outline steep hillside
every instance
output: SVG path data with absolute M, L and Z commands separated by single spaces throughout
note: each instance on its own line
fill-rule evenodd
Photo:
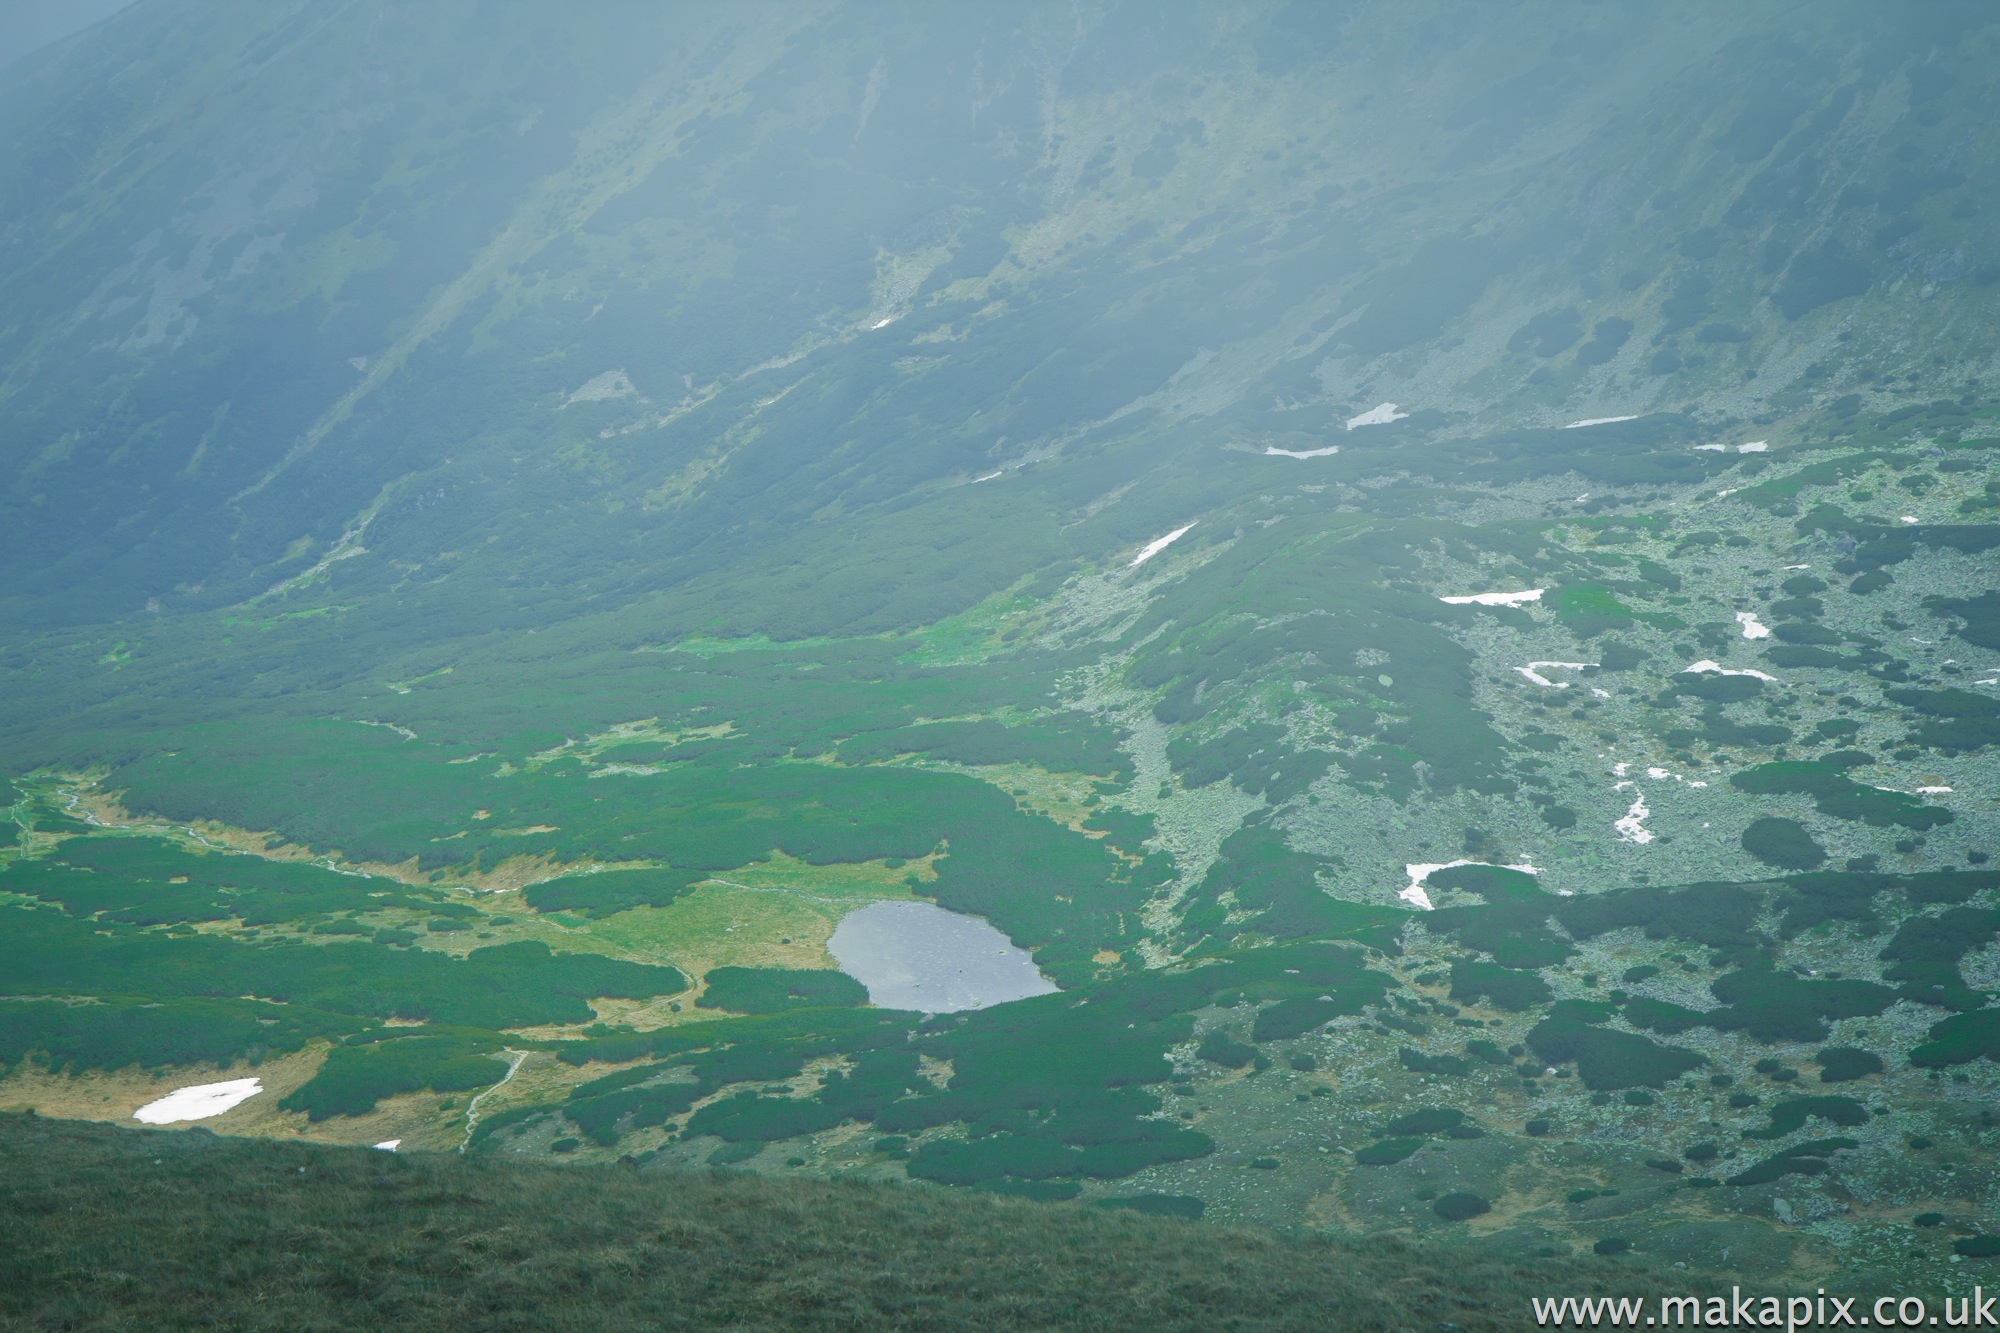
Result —
M 764 1181 L 742 1174 L 574 1171 L 69 1126 L 0 1115 L 0 1325 L 22 1328 L 395 1328 L 1210 1329 L 1398 1329 L 1447 1323 L 1475 1330 L 1519 1327 L 1532 1295 L 1651 1297 L 1669 1288 L 1630 1261 L 1509 1264 L 1476 1254 L 1384 1242 L 1289 1241 L 1255 1231 L 1199 1227 L 1126 1208 L 1070 1212 L 914 1190 Z
M 1989 27 L 1981 6 L 1740 7 L 1689 25 L 1654 7 L 1126 6 L 895 11 L 801 4 L 553 17 L 516 9 L 472 25 L 439 8 L 272 5 L 257 18 L 144 4 L 6 75 L 0 399 L 8 415 L 3 569 L 10 621 L 51 624 L 168 616 L 321 583 L 373 640 L 519 629 L 673 592 L 646 618 L 662 632 L 853 633 L 928 623 L 1063 558 L 1101 559 L 1156 527 L 1181 475 L 1204 491 L 1237 435 L 1317 438 L 1382 398 L 1441 414 L 1452 433 L 1689 407 L 1707 420 L 1796 413 L 1860 390 L 1871 407 L 1919 378 L 1926 401 L 1989 366 L 2000 254 L 1992 229 Z

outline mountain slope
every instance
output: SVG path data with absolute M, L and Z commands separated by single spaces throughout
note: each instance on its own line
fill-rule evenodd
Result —
M 1399 1328 L 1442 1320 L 1473 1329 L 1515 1326 L 1533 1294 L 1651 1296 L 1660 1280 L 1620 1262 L 1511 1264 L 1452 1251 L 1450 1264 L 1395 1242 L 1289 1241 L 1247 1230 L 1201 1228 L 1124 1209 L 1062 1213 L 1008 1201 L 905 1190 L 761 1180 L 745 1175 L 575 1171 L 70 1126 L 0 1116 L 5 1270 L 0 1316 L 23 1328 L 55 1319 L 90 1327 L 482 1327 L 1021 1328 L 1322 1328 Z
M 1709 415 L 1797 409 L 1910 368 L 1944 381 L 1989 359 L 1991 228 L 1982 219 L 1978 7 L 1889 22 L 1864 5 L 1797 25 L 1779 8 L 1688 26 L 1646 9 L 1470 11 L 1429 27 L 1385 8 L 1314 20 L 1312 7 L 861 16 L 819 7 L 550 21 L 514 13 L 467 31 L 440 13 L 274 7 L 254 26 L 140 5 L 115 17 L 85 48 L 10 72 L 6 335 L 11 618 L 97 619 L 233 603 L 363 547 L 325 570 L 337 589 L 427 617 L 468 600 L 505 624 L 545 623 L 571 601 L 706 585 L 859 541 L 875 566 L 909 567 L 940 525 L 1000 534 L 1000 550 L 948 550 L 951 593 L 808 583 L 742 619 L 782 634 L 830 602 L 858 626 L 920 624 L 1064 555 L 1096 555 L 1146 530 L 1141 496 L 1073 527 L 1076 506 L 1213 449 L 1226 411 L 1284 402 L 1305 435 L 1372 394 L 1521 425 L 1701 402 Z M 1036 459 L 1044 476 L 1021 501 L 965 511 L 964 481 Z M 1063 538 L 1020 517 L 1068 513 Z
M 1692 24 L 1654 6 L 1147 5 L 986 9 L 795 4 L 481 14 L 357 3 L 195 11 L 144 4 L 2 76 L 0 432 L 0 807 L 0 1105 L 116 1121 L 189 1084 L 258 1080 L 218 1131 L 551 1161 L 733 1165 L 1093 1202 L 1141 1191 L 1198 1199 L 1216 1219 L 1468 1241 L 1500 1254 L 1554 1257 L 1606 1244 L 1744 1280 L 1840 1270 L 1891 1287 L 1944 1279 L 1994 1231 L 1995 1144 L 2000 668 L 1989 18 L 1984 6 L 1741 6 Z M 858 979 L 850 922 L 940 920 L 1033 982 L 976 1011 Z

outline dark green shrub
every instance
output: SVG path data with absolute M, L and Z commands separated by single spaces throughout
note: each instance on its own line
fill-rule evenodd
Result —
M 1163 1194 L 1142 1195 L 1105 1198 L 1094 1201 L 1094 1207 L 1123 1209 L 1155 1216 L 1175 1217 L 1197 1221 L 1204 1215 L 1205 1203 L 1200 1197 Z
M 1413 1072 L 1452 1077 L 1462 1076 L 1470 1072 L 1471 1064 L 1462 1058 L 1446 1055 L 1429 1055 L 1408 1047 L 1399 1049 L 1399 1060 L 1403 1067 Z
M 211 1063 L 226 1067 L 240 1057 L 254 1060 L 297 1051 L 316 1036 L 341 1037 L 367 1025 L 366 1021 L 295 1005 L 275 1005 L 253 1000 L 195 998 L 151 1001 L 111 998 L 88 1004 L 30 1000 L 0 1003 L 0 1067 L 17 1065 L 32 1052 L 40 1054 L 54 1070 L 149 1068 Z
M 1788 320 L 1796 320 L 1821 306 L 1866 292 L 1873 282 L 1873 273 L 1866 264 L 1837 245 L 1830 243 L 1795 257 L 1771 299 Z
M 731 1142 L 751 1140 L 771 1142 L 832 1128 L 846 1118 L 836 1109 L 811 1100 L 764 1097 L 754 1093 L 742 1093 L 705 1105 L 688 1120 L 687 1132 L 694 1135 L 711 1134 Z
M 1879 827 L 1898 825 L 1919 831 L 1954 822 L 1953 812 L 1926 804 L 1914 797 L 1857 783 L 1847 778 L 1843 768 L 1829 761 L 1782 761 L 1761 765 L 1731 775 L 1730 784 L 1750 794 L 1803 794 L 1813 796 L 1819 813 Z M 1734 680 L 1755 678 L 1717 678 Z
M 1474 1003 L 1483 997 L 1489 998 L 1495 1007 L 1511 1012 L 1521 1012 L 1547 1002 L 1553 994 L 1541 977 L 1532 971 L 1521 971 L 1475 960 L 1459 960 L 1452 964 L 1451 998 L 1462 1003 Z
M 1572 306 L 1552 311 L 1545 311 L 1531 318 L 1508 340 L 1508 350 L 1513 352 L 1532 351 L 1535 356 L 1543 358 L 1553 357 L 1577 343 L 1583 335 L 1579 312 Z
M 696 1001 L 697 1007 L 721 1009 L 739 1013 L 766 1014 L 794 1008 L 862 1006 L 869 1002 L 866 988 L 843 972 L 827 969 L 798 969 L 719 967 L 707 973 L 704 994 Z
M 641 868 L 562 877 L 529 886 L 522 891 L 523 900 L 538 912 L 579 911 L 596 919 L 639 907 L 663 907 L 672 903 L 694 883 L 705 877 L 701 871 L 666 868 Z
M 1688 1009 L 1667 1002 L 1644 998 L 1629 1000 L 1624 1007 L 1624 1016 L 1631 1025 L 1650 1031 L 1671 1035 L 1708 1023 L 1708 1013 Z
M 1715 704 L 1735 703 L 1757 697 L 1762 693 L 1764 682 L 1755 676 L 1731 676 L 1718 673 L 1682 673 L 1675 674 L 1671 687 L 1673 693 L 1703 700 Z M 1663 699 L 1671 700 L 1671 695 L 1663 695 Z
M 1769 1140 L 1781 1138 L 1799 1129 L 1811 1118 L 1825 1119 L 1842 1126 L 1851 1127 L 1866 1124 L 1869 1118 L 1866 1108 L 1851 1098 L 1839 1096 L 1788 1099 L 1775 1104 L 1770 1111 L 1771 1124 L 1763 1130 L 1745 1132 L 1743 1138 Z
M 1827 1083 L 1851 1081 L 1884 1071 L 1884 1063 L 1880 1057 L 1871 1052 L 1855 1048 L 1837 1047 L 1820 1050 L 1815 1057 L 1822 1067 L 1820 1077 L 1821 1081 Z
M 1724 1006 L 1708 1012 L 1706 1022 L 1719 1031 L 1743 1030 L 1763 1042 L 1824 1040 L 1830 1020 L 1879 1015 L 1899 998 L 1893 990 L 1875 983 L 1855 980 L 1805 980 L 1762 963 L 1717 977 L 1709 989 Z M 1775 1076 L 1778 1068 L 1759 1070 Z
M 1068 1180 L 1026 1180 L 1008 1177 L 985 1180 L 972 1187 L 978 1192 L 1030 1199 L 1039 1202 L 1058 1202 L 1074 1199 L 1081 1193 L 1081 1187 L 1077 1182 Z
M 562 1113 L 592 1141 L 607 1147 L 615 1144 L 622 1130 L 659 1126 L 689 1109 L 707 1090 L 695 1082 L 663 1083 L 590 1092 L 593 1087 L 611 1082 L 611 1076 L 572 1090 L 571 1099 L 562 1106 Z M 658 1066 L 646 1066 L 632 1073 L 655 1075 L 660 1072 Z
M 1572 1018 L 1552 1017 L 1529 1031 L 1528 1044 L 1551 1066 L 1573 1061 L 1586 1086 L 1598 1093 L 1638 1087 L 1662 1088 L 1669 1081 L 1705 1064 L 1705 1058 L 1677 1047 L 1665 1046 L 1638 1035 L 1591 1026 Z
M 1338 1016 L 1358 1011 L 1361 1001 L 1360 996 L 1350 1003 L 1340 998 L 1322 998 L 1318 996 L 1294 996 L 1277 1002 L 1259 1012 L 1252 1025 L 1252 1036 L 1255 1041 L 1287 1040 L 1312 1031 Z
M 1859 1143 L 1851 1138 L 1839 1137 L 1826 1140 L 1806 1142 L 1780 1152 L 1727 1179 L 1726 1183 L 1732 1186 L 1747 1186 L 1771 1183 L 1790 1175 L 1814 1176 L 1824 1174 L 1831 1169 L 1831 1157 L 1835 1151 L 1858 1149 Z
M 1577 364 L 1584 366 L 1600 365 L 1610 362 L 1629 339 L 1634 327 L 1633 321 L 1618 317 L 1610 317 L 1596 321 L 1592 336 L 1576 353 Z
M 1226 1068 L 1241 1069 L 1251 1064 L 1256 1057 L 1257 1051 L 1255 1047 L 1237 1040 L 1219 1029 L 1206 1033 L 1196 1050 L 1198 1058 Z
M 1465 1124 L 1467 1118 L 1464 1112 L 1449 1108 L 1427 1108 L 1403 1115 L 1389 1122 L 1383 1132 L 1389 1136 L 1430 1135 L 1446 1133 Z
M 1433 1211 L 1442 1219 L 1449 1222 L 1465 1221 L 1492 1211 L 1490 1203 L 1480 1196 L 1467 1192 L 1452 1192 L 1439 1197 L 1433 1205 Z
M 494 1058 L 503 1043 L 493 1034 L 458 1031 L 428 1032 L 419 1029 L 406 1035 L 333 1048 L 313 1078 L 278 1103 L 283 1110 L 305 1110 L 313 1123 L 337 1116 L 359 1116 L 372 1110 L 381 1098 L 414 1091 L 465 1091 L 496 1084 L 507 1072 L 505 1061 Z
M 1793 870 L 1811 870 L 1825 863 L 1827 853 L 1797 821 L 1776 817 L 1763 817 L 1752 822 L 1741 835 L 1741 845 L 1752 856 L 1765 864 Z
M 1386 1166 L 1402 1161 L 1418 1152 L 1428 1140 L 1416 1137 L 1382 1139 L 1355 1152 L 1354 1159 L 1358 1165 L 1371 1166 Z

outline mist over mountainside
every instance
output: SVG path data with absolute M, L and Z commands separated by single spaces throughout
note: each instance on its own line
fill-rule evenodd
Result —
M 1226 446 L 1277 435 L 1315 441 L 1382 398 L 1436 414 L 1449 435 L 1661 410 L 1740 420 L 1974 375 L 1989 366 L 2000 259 L 1981 169 L 1994 155 L 1980 6 L 1744 8 L 1693 25 L 1650 6 L 1069 6 L 928 10 L 607 8 L 585 15 L 276 4 L 247 25 L 240 10 L 137 5 L 61 58 L 11 71 L 6 87 L 6 548 L 9 620 L 66 624 L 236 604 L 361 544 L 370 556 L 329 571 L 336 589 L 401 622 L 470 599 L 487 627 L 539 625 L 597 603 L 655 599 L 663 631 L 714 621 L 780 635 L 925 624 L 1059 559 L 1105 557 L 1199 495 L 1249 490 Z M 719 608 L 747 567 L 781 589 L 755 610 Z M 999 468 L 1010 497 L 969 499 L 964 485 Z
M 81 31 L 128 4 L 131 0 L 12 0 L 6 10 L 5 32 L 0 32 L 0 65 L 6 65 Z
M 1759 1280 L 1822 1271 L 1904 1283 L 1997 1251 L 2000 645 L 2000 141 L 1993 120 L 2000 20 L 1986 4 L 1124 3 L 989 6 L 269 3 L 252 9 L 145 1 L 0 71 L 0 798 L 1 1107 L 118 1120 L 214 1082 L 203 1120 L 227 1132 L 530 1157 L 852 1175 L 1336 1231 L 1455 1236 L 1512 1256 L 1623 1252 Z

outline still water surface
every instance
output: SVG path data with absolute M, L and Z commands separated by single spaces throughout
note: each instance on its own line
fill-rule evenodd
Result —
M 862 983 L 876 1006 L 936 1013 L 975 1009 L 1058 990 L 1037 969 L 1030 955 L 986 921 L 921 902 L 877 902 L 847 915 L 832 935 L 828 947 L 842 970 Z

